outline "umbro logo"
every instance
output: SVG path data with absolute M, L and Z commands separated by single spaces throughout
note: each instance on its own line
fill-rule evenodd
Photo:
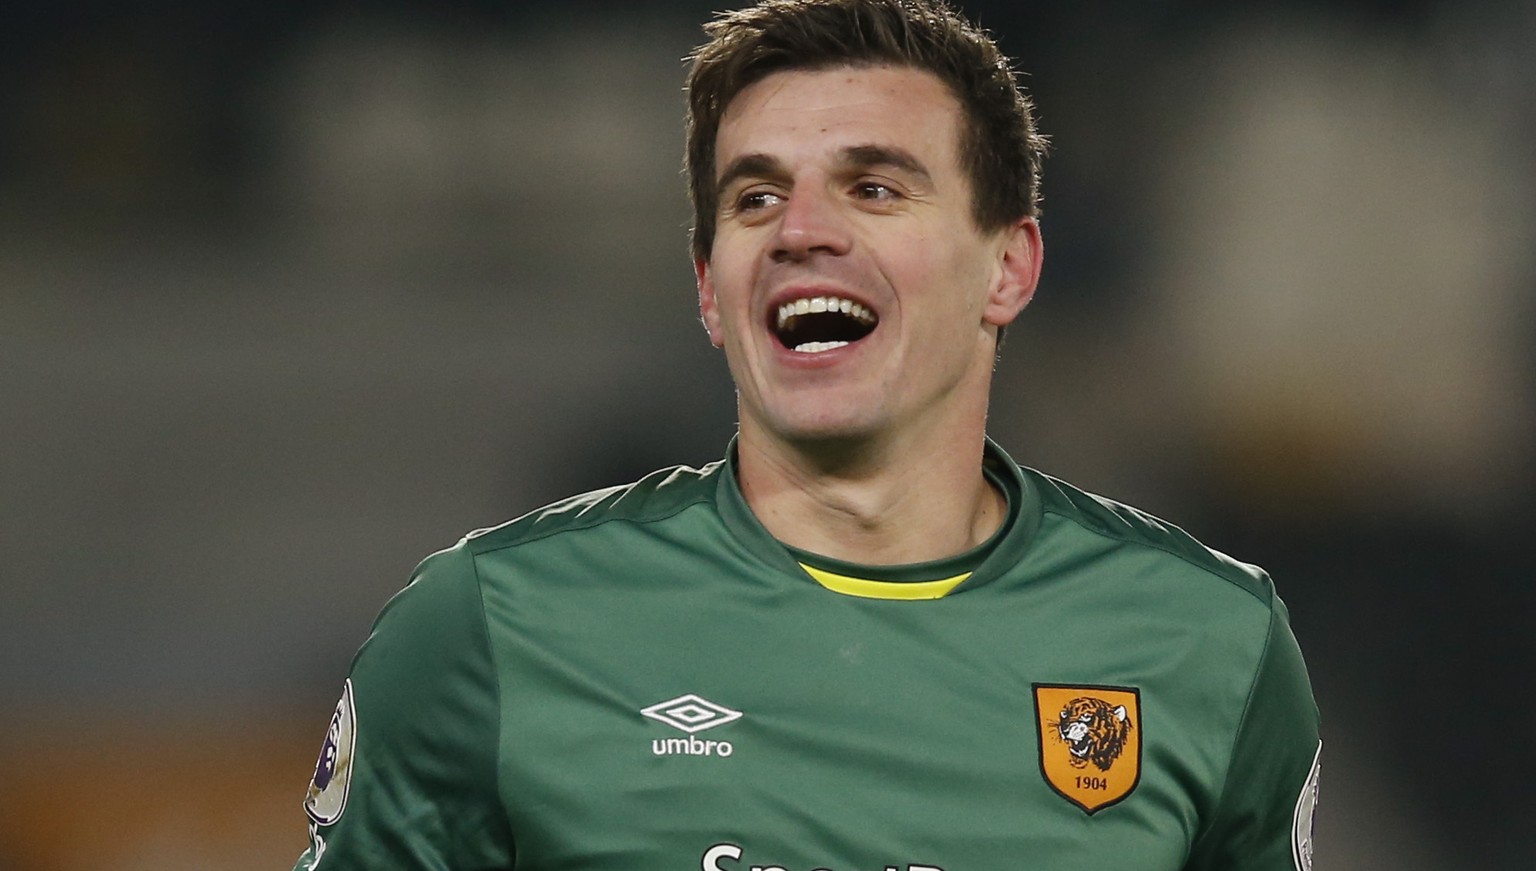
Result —
M 641 714 L 691 734 L 725 724 L 741 717 L 743 713 L 712 702 L 694 694 L 688 694 L 643 708 Z
M 687 738 L 670 737 L 652 739 L 652 753 L 657 756 L 679 755 L 728 757 L 735 751 L 730 741 L 700 740 L 694 734 L 735 721 L 743 716 L 743 712 L 715 703 L 695 694 L 686 694 L 681 696 L 651 705 L 641 710 L 643 716 L 665 724 L 688 734 Z

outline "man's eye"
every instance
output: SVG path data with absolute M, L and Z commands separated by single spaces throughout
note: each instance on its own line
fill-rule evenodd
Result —
M 767 191 L 752 191 L 744 194 L 737 199 L 737 211 L 754 211 L 770 207 L 779 203 L 781 198 L 777 194 Z
M 878 182 L 867 181 L 856 184 L 853 192 L 858 199 L 867 200 L 895 200 L 899 195 L 891 186 Z

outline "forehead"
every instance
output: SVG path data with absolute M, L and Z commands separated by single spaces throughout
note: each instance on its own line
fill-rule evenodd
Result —
M 807 159 L 836 153 L 849 146 L 872 145 L 897 146 L 933 164 L 930 171 L 956 168 L 961 109 L 948 87 L 935 74 L 909 67 L 883 66 L 844 66 L 813 70 L 789 70 L 774 73 L 740 91 L 723 114 L 717 137 L 716 167 L 723 167 L 740 154 L 763 153 L 784 159 Z

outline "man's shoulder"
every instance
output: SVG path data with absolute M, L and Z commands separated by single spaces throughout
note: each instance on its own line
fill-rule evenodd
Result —
M 654 523 L 673 518 L 692 506 L 713 501 L 723 464 L 721 460 L 699 468 L 682 465 L 660 469 L 632 483 L 583 493 L 550 504 L 502 524 L 469 532 L 461 544 L 470 553 L 476 556 L 568 533 L 598 529 L 612 523 Z
M 655 524 L 678 516 L 693 506 L 713 502 L 722 462 L 699 467 L 678 466 L 661 469 L 632 483 L 591 491 L 560 500 L 501 524 L 472 531 L 453 545 L 428 555 L 417 567 L 408 585 L 386 606 L 386 612 L 412 597 L 447 601 L 466 597 L 478 601 L 484 557 L 499 562 L 509 555 L 530 553 L 519 548 L 567 534 L 598 534 L 616 524 Z
M 1219 579 L 1245 591 L 1267 606 L 1275 600 L 1273 584 L 1267 573 L 1257 566 L 1240 561 L 1205 545 L 1180 527 L 1161 518 L 1121 502 L 1086 491 L 1049 475 L 1025 467 L 1022 471 L 1039 493 L 1042 513 L 1057 518 L 1072 528 L 1116 546 L 1139 550 L 1150 556 L 1166 558 L 1186 567 L 1194 574 Z

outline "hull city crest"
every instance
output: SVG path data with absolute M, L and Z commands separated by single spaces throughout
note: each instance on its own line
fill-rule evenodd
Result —
M 1042 684 L 1033 684 L 1040 767 L 1044 778 L 1052 790 L 1090 815 L 1126 799 L 1140 782 L 1142 727 L 1138 688 L 1131 687 Z

